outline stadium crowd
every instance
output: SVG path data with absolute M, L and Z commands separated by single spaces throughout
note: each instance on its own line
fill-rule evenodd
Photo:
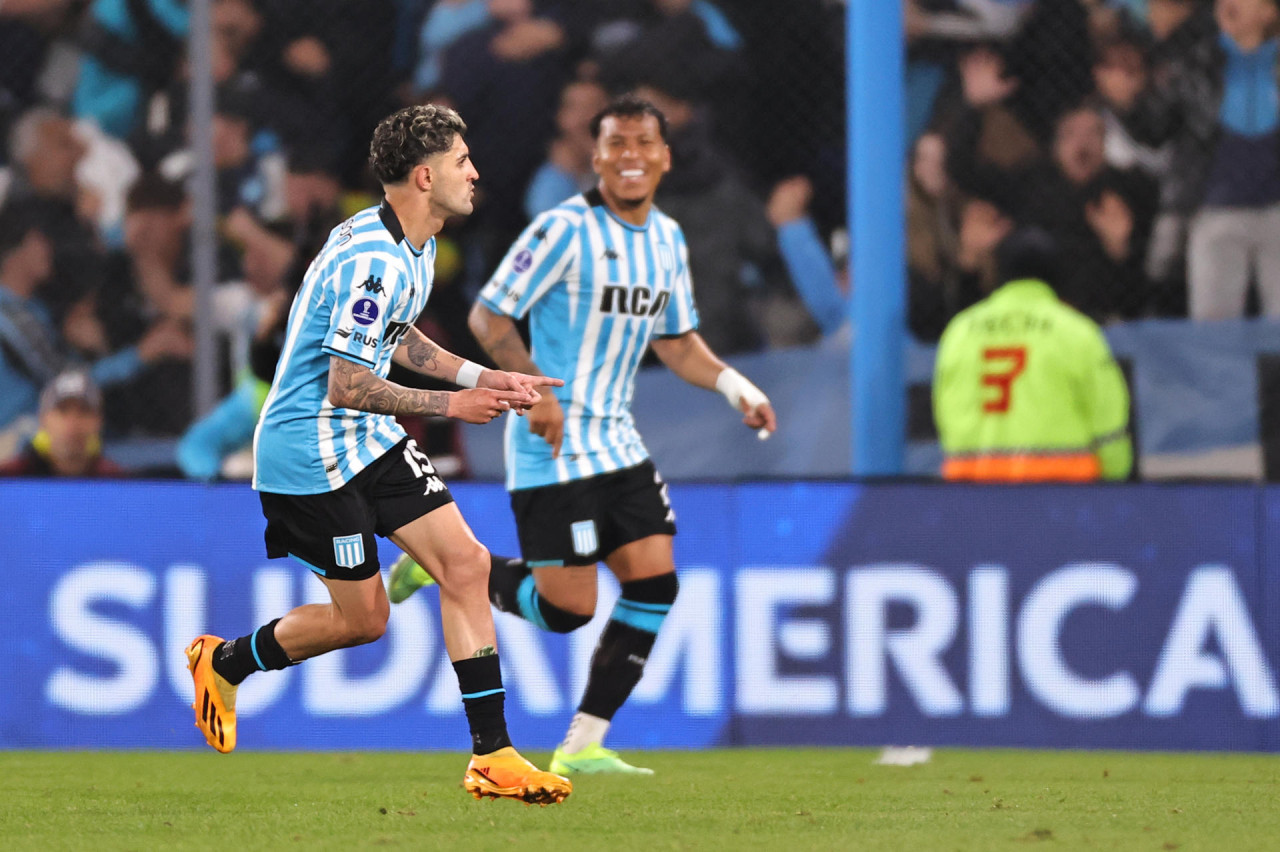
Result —
M 217 92 L 211 141 L 218 185 L 219 247 L 214 317 L 224 351 L 223 389 L 239 389 L 249 411 L 255 383 L 270 378 L 272 330 L 313 253 L 335 223 L 375 200 L 365 147 L 375 122 L 403 104 L 431 100 L 456 107 L 469 125 L 468 142 L 480 175 L 476 213 L 441 233 L 435 290 L 422 320 L 430 336 L 466 358 L 485 359 L 465 327 L 468 309 L 515 235 L 537 213 L 592 184 L 588 120 L 610 94 L 633 89 L 660 106 L 670 120 L 674 167 L 656 201 L 686 228 L 704 336 L 721 355 L 805 344 L 841 328 L 844 317 L 844 4 L 835 0 L 788 0 L 785 13 L 761 0 L 212 0 L 212 63 Z M 1149 316 L 1280 315 L 1280 153 L 1275 0 L 903 0 L 907 50 L 909 330 L 921 341 L 935 341 L 950 318 L 994 287 L 994 248 L 1017 225 L 1037 225 L 1053 235 L 1075 262 L 1056 287 L 1063 299 L 1102 323 Z M 36 428 L 40 390 L 68 366 L 81 365 L 101 390 L 105 437 L 180 436 L 190 425 L 193 298 L 189 265 L 191 146 L 186 129 L 188 8 L 183 0 L 0 0 L 0 453 L 0 460 L 16 454 Z M 427 422 L 410 429 L 436 458 L 459 457 L 452 428 Z

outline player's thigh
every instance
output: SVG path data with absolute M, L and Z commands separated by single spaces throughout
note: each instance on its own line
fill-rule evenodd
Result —
M 412 520 L 391 533 L 390 539 L 407 553 L 443 587 L 487 579 L 489 567 L 487 550 L 477 539 L 455 503 L 450 502 Z
M 659 534 L 633 541 L 619 548 L 608 556 L 606 564 L 619 581 L 624 583 L 653 577 L 674 572 L 673 537 L 669 535 Z
M 616 473 L 603 486 L 600 501 L 603 506 L 601 524 L 602 552 L 611 571 L 623 581 L 660 575 L 672 570 L 672 537 L 676 534 L 675 514 L 668 497 L 667 486 L 650 460 L 639 465 Z
M 351 580 L 320 578 L 327 588 L 332 602 L 343 620 L 351 627 L 361 632 L 377 634 L 387 622 L 390 606 L 380 573 L 360 580 Z
M 534 574 L 539 594 L 552 604 L 573 613 L 587 615 L 594 612 L 597 598 L 597 564 L 602 554 L 598 532 L 600 507 L 595 478 L 515 491 L 510 496 L 523 558 Z

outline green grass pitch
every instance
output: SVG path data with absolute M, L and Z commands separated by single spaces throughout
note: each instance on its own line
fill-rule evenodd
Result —
M 1177 754 L 939 749 L 929 764 L 907 767 L 875 766 L 876 751 L 864 749 L 746 750 L 630 753 L 629 757 L 656 770 L 655 777 L 581 777 L 566 803 L 541 809 L 507 801 L 474 801 L 459 787 L 466 756 L 446 753 L 324 753 L 0 752 L 0 850 L 172 850 L 535 849 L 549 852 L 645 850 L 945 850 L 1106 849 L 1137 850 L 1271 850 L 1280 848 L 1280 757 L 1265 755 Z

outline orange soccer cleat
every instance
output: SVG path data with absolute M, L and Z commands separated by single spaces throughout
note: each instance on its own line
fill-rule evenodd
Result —
M 572 784 L 568 779 L 550 772 L 540 770 L 522 756 L 512 747 L 508 746 L 486 755 L 473 755 L 463 779 L 463 787 L 475 798 L 508 798 L 542 806 L 562 802 L 572 791 Z
M 236 725 L 235 704 L 238 687 L 230 683 L 216 672 L 212 666 L 213 651 L 224 641 L 219 637 L 207 634 L 197 637 L 187 648 L 188 668 L 192 673 L 195 690 L 195 702 L 191 705 L 195 712 L 195 724 L 203 733 L 208 744 L 219 752 L 228 753 L 236 747 Z

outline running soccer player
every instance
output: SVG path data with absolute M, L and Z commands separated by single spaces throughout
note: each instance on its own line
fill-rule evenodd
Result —
M 597 562 L 602 560 L 621 583 L 621 595 L 599 640 L 579 708 L 550 766 L 560 774 L 604 772 L 650 774 L 651 770 L 630 765 L 602 744 L 612 719 L 637 684 L 657 634 L 678 593 L 672 546 L 676 520 L 665 487 L 636 428 L 630 410 L 636 371 L 648 346 L 677 376 L 694 385 L 720 391 L 748 425 L 766 437 L 776 429 L 775 414 L 765 394 L 713 354 L 699 334 L 685 241 L 680 225 L 653 206 L 654 192 L 671 165 L 664 115 L 649 102 L 628 95 L 609 104 L 591 123 L 598 186 L 536 217 L 511 248 L 470 313 L 470 327 L 489 354 L 503 369 L 568 376 L 568 385 L 542 397 L 521 421 L 507 420 L 505 463 L 523 560 L 494 559 L 490 575 L 489 598 L 498 609 L 521 616 L 544 630 L 567 633 L 591 621 L 597 602 Z M 427 578 L 405 559 L 392 572 L 392 600 L 402 600 Z M 530 316 L 531 353 L 516 330 L 515 319 Z
M 372 135 L 370 163 L 386 194 L 380 206 L 364 209 L 335 229 L 307 272 L 292 307 L 280 361 L 255 434 L 255 484 L 267 522 L 265 537 L 268 557 L 294 556 L 328 587 L 331 603 L 301 606 L 237 639 L 199 635 L 186 650 L 195 686 L 196 724 L 214 749 L 229 753 L 236 745 L 235 697 L 238 686 L 252 672 L 280 669 L 339 648 L 372 642 L 383 636 L 390 608 L 381 581 L 374 534 L 388 537 L 426 569 L 438 584 L 445 643 L 456 673 L 472 735 L 473 755 L 462 784 L 474 797 L 511 798 L 542 805 L 562 801 L 573 789 L 568 779 L 537 769 L 513 749 L 506 729 L 503 689 L 491 612 L 485 595 L 490 556 L 475 538 L 431 462 L 393 419 L 399 415 L 443 415 L 483 424 L 509 409 L 521 412 L 539 400 L 537 388 L 563 384 L 560 380 L 486 369 L 443 350 L 414 327 L 433 287 L 435 236 L 448 217 L 470 214 L 476 172 L 464 141 L 465 125 L 454 110 L 430 104 L 407 107 L 381 121 Z M 469 389 L 453 392 L 410 389 L 386 380 L 392 362 Z

